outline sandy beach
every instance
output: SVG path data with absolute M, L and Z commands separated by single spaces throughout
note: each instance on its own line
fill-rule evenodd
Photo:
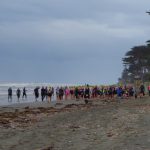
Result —
M 83 100 L 77 101 L 64 101 L 50 104 L 45 102 L 39 102 L 20 104 L 11 105 L 11 106 L 0 107 L 0 150 L 68 150 L 136 150 L 150 150 L 150 98 L 146 98 L 140 99 L 123 100 L 120 104 L 116 99 L 112 102 L 99 100 L 92 100 L 92 103 L 85 105 Z

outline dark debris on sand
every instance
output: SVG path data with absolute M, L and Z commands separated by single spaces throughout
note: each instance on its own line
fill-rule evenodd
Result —
M 48 115 L 53 115 L 60 112 L 69 112 L 73 110 L 80 109 L 87 109 L 96 105 L 75 104 L 68 104 L 62 108 L 46 107 L 41 107 L 33 108 L 25 107 L 24 110 L 15 109 L 15 111 L 13 112 L 6 112 L 0 113 L 0 127 L 10 128 L 23 127 L 28 127 L 30 125 L 35 123 L 40 120 L 40 115 L 44 114 L 45 116 Z
M 52 146 L 54 145 L 50 146 L 46 148 L 40 149 L 41 150 L 54 150 L 54 146 Z

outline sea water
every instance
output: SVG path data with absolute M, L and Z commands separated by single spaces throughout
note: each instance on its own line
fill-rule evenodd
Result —
M 22 103 L 35 102 L 34 91 L 34 90 L 36 87 L 40 87 L 41 88 L 42 86 L 47 87 L 45 86 L 50 87 L 54 87 L 54 95 L 52 97 L 52 101 L 56 101 L 56 93 L 55 91 L 57 86 L 70 86 L 67 84 L 59 84 L 43 83 L 0 83 L 0 106 L 9 105 L 19 103 Z M 13 102 L 9 102 L 8 99 L 8 88 L 11 87 L 13 92 L 12 101 Z M 27 99 L 22 99 L 22 92 L 24 87 L 26 88 L 27 92 Z M 19 87 L 21 91 L 21 97 L 18 103 L 18 100 L 16 94 L 16 92 Z M 39 94 L 38 102 L 39 101 L 41 101 L 41 98 Z M 39 92 L 40 94 L 40 90 L 39 88 Z

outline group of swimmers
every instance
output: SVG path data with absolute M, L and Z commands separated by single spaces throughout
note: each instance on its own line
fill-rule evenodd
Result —
M 13 94 L 11 86 L 8 90 L 8 101 L 12 101 L 12 96 Z M 27 91 L 25 87 L 24 86 L 22 93 L 22 99 L 25 99 L 23 98 L 27 99 Z M 19 87 L 16 91 L 16 95 L 18 99 L 19 100 L 21 96 L 21 91 Z
M 52 87 L 47 88 L 46 86 L 46 88 L 42 87 L 41 90 L 41 98 L 43 102 L 45 98 L 50 102 L 51 100 L 51 98 L 54 94 L 54 88 Z M 21 90 L 19 87 L 16 91 L 16 95 L 18 100 L 19 101 L 21 97 L 21 94 L 22 92 L 22 99 L 26 98 L 24 99 L 27 99 L 27 91 L 25 87 L 24 87 L 22 91 L 21 93 Z M 34 90 L 35 101 L 36 100 L 37 102 L 37 98 L 38 99 L 40 95 L 40 90 L 39 92 L 40 87 L 36 87 Z M 9 87 L 8 92 L 8 101 L 12 102 L 10 101 L 12 101 L 13 92 L 11 87 Z
M 37 87 L 34 89 L 34 93 L 35 99 L 37 101 L 40 96 L 42 101 L 46 100 L 49 102 L 51 101 L 52 97 L 52 96 L 56 95 L 56 100 L 70 100 L 77 99 L 75 100 L 84 99 L 104 99 L 102 98 L 112 99 L 116 97 L 123 98 L 128 98 L 133 97 L 137 98 L 139 95 L 139 97 L 143 97 L 145 94 L 145 89 L 144 85 L 141 85 L 138 89 L 133 87 L 134 86 L 126 86 L 120 87 L 122 86 L 117 87 L 113 86 L 105 87 L 100 87 L 96 86 L 92 87 L 88 85 L 84 85 L 86 86 L 70 87 L 58 87 L 55 89 L 52 87 L 41 87 L 43 88 Z M 25 87 L 24 87 L 21 93 L 20 87 L 16 91 L 16 95 L 19 102 L 22 93 L 22 100 L 23 98 L 27 99 L 27 91 Z M 11 86 L 8 90 L 8 101 L 12 101 L 12 89 Z M 148 87 L 149 97 L 150 95 L 150 86 L 148 86 Z

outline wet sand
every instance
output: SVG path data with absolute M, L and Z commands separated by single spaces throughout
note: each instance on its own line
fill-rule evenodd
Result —
M 10 106 L 4 107 L 0 107 L 0 150 L 68 150 L 150 150 L 150 98 L 145 98 L 139 99 L 123 100 L 120 104 L 116 99 L 113 102 L 97 100 L 92 100 L 92 103 L 85 105 L 83 100 L 77 101 L 66 101 L 54 103 L 50 104 L 45 102 L 44 103 L 38 102 L 22 104 L 17 104 Z

